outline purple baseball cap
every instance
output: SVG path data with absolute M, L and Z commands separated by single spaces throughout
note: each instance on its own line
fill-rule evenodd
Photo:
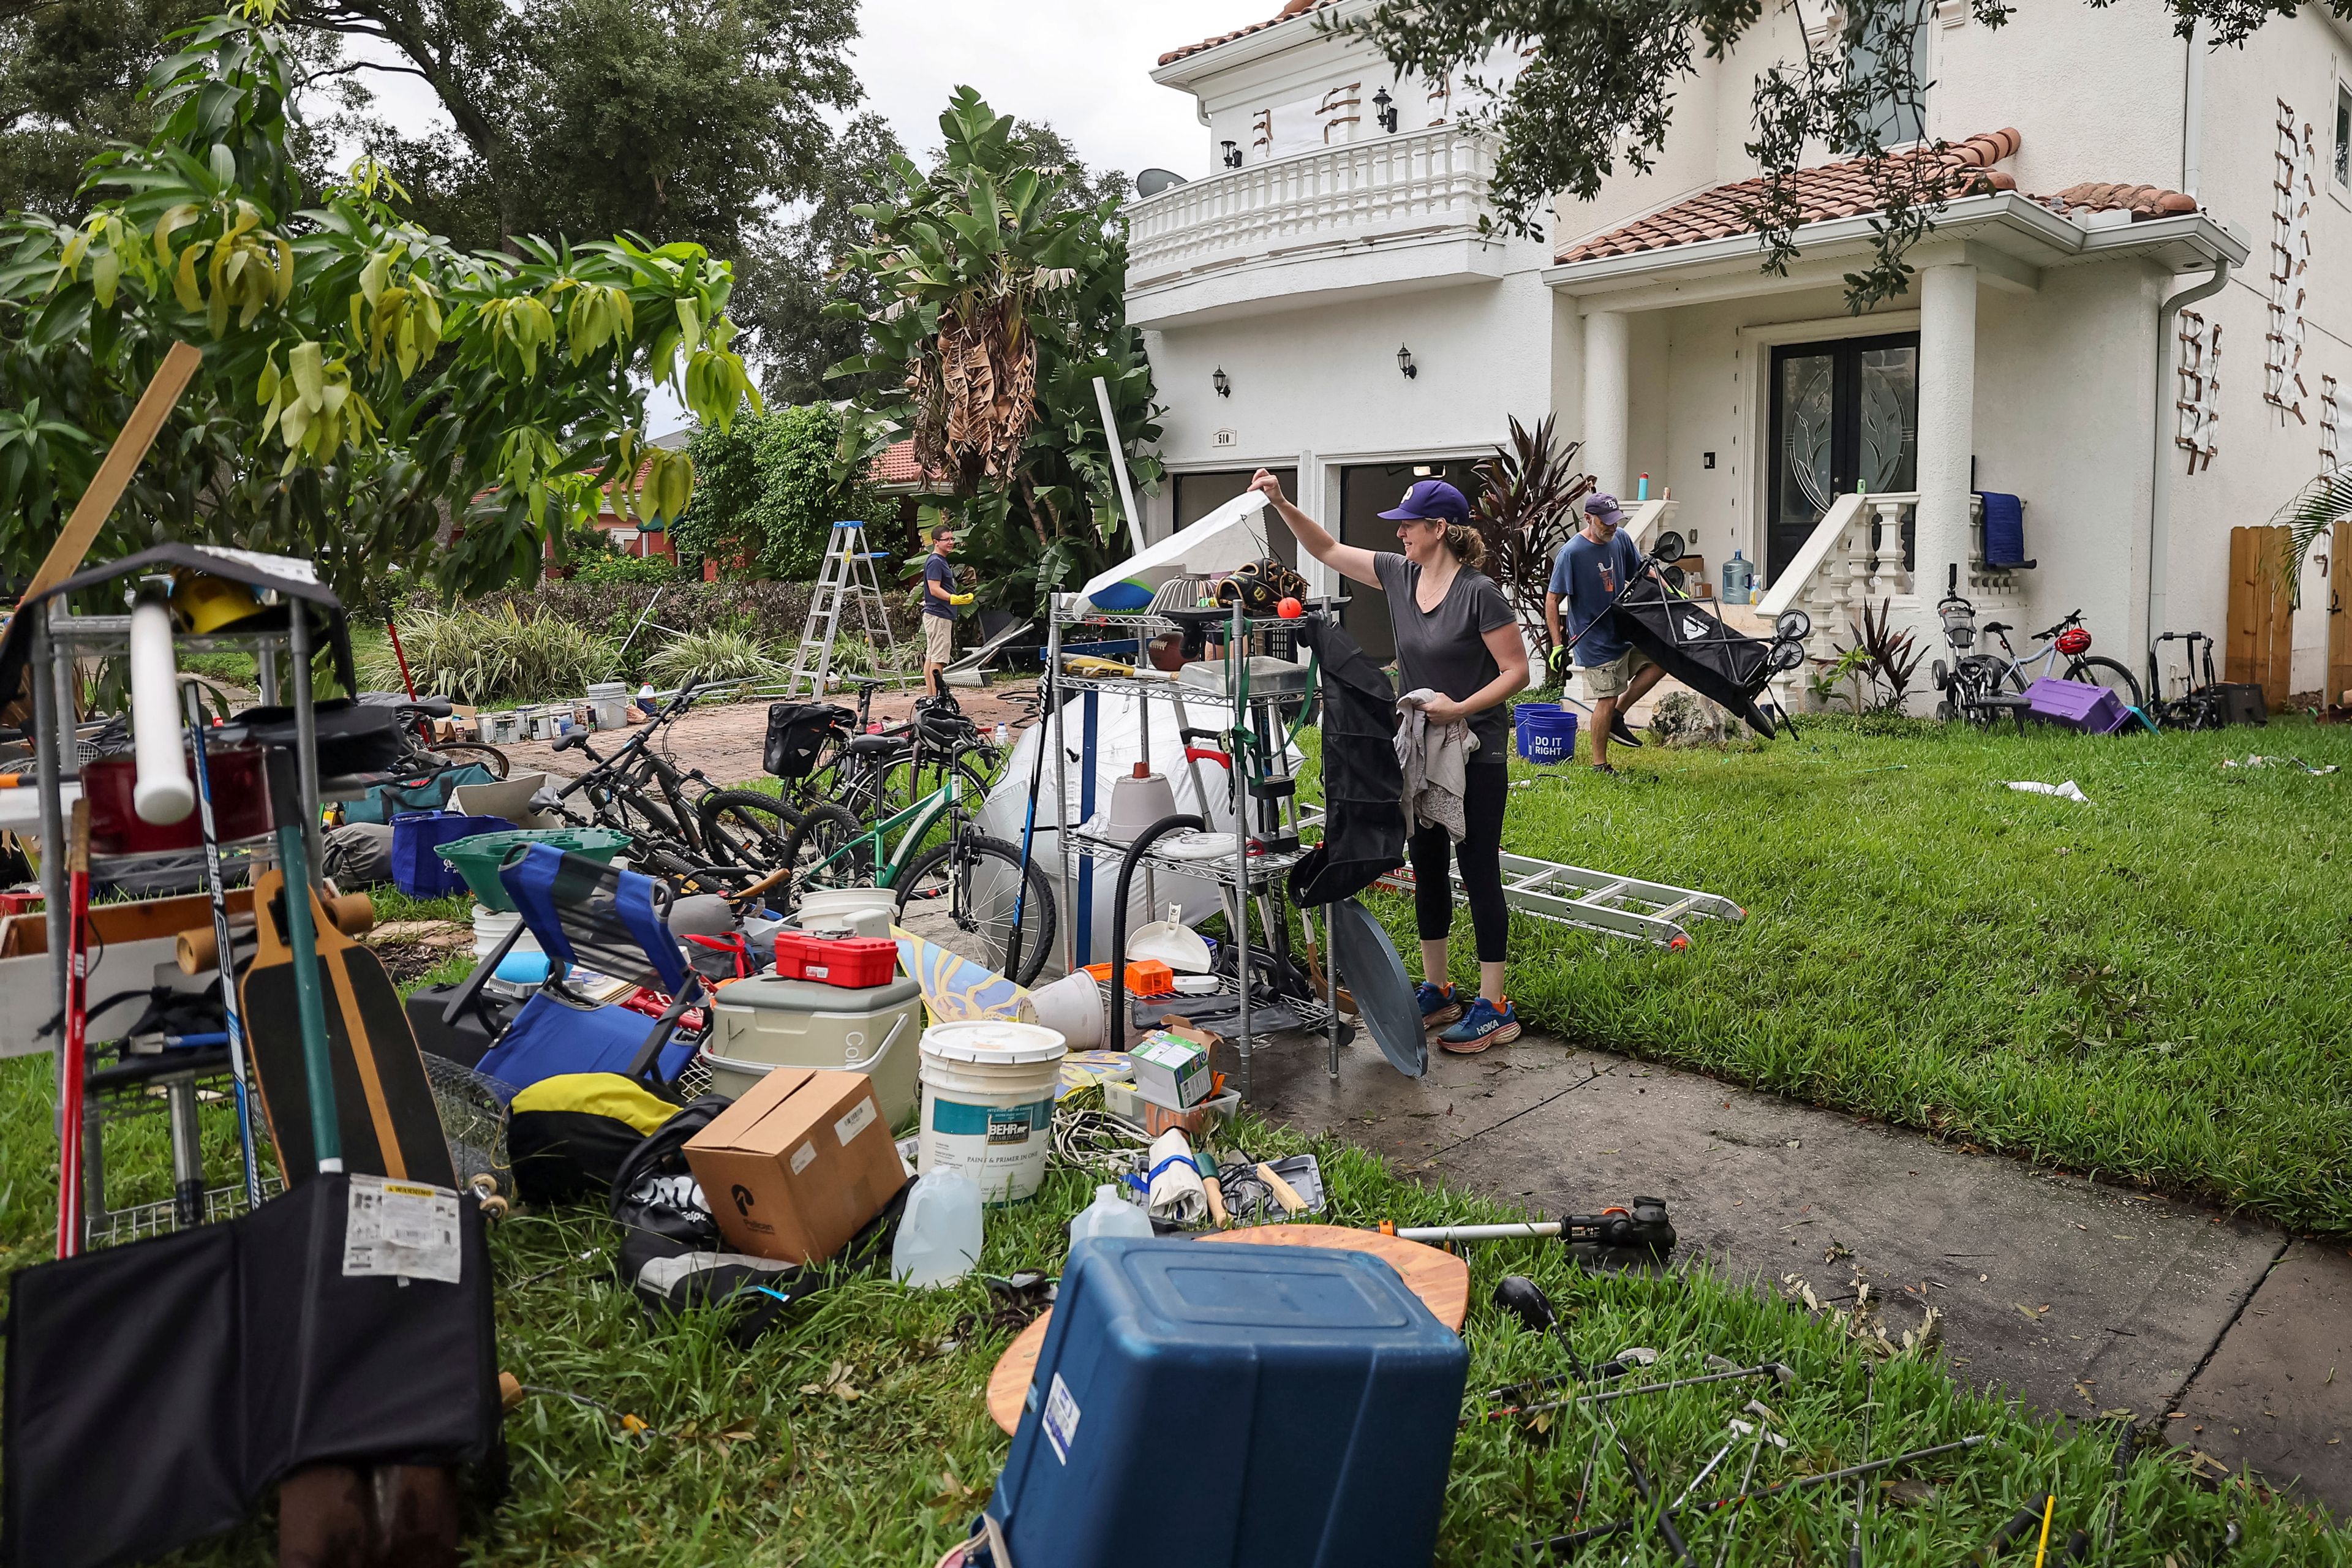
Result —
M 1612 528 L 1622 526 L 1627 518 L 1616 498 L 1606 493 L 1595 493 L 1585 501 L 1584 510 L 1587 513 L 1600 518 Z
M 1469 516 L 1469 505 L 1462 491 L 1445 480 L 1432 479 L 1418 481 L 1412 486 L 1397 508 L 1379 514 L 1384 521 L 1438 521 L 1453 523 L 1465 523 Z

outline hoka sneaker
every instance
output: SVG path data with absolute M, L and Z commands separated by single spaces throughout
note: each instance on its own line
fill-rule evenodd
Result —
M 1454 1022 L 1463 1016 L 1464 1009 L 1454 995 L 1454 988 L 1451 984 L 1442 986 L 1423 981 L 1417 989 L 1417 996 L 1424 1029 L 1436 1028 Z
M 1520 1024 L 1507 998 L 1499 1009 L 1481 995 L 1474 1001 L 1465 1017 L 1437 1037 L 1441 1048 L 1452 1054 L 1476 1054 L 1494 1045 L 1516 1039 L 1521 1032 Z

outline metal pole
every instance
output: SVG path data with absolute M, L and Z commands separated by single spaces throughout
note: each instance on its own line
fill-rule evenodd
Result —
M 308 876 L 314 885 L 323 877 L 323 848 L 320 817 L 320 786 L 315 713 L 312 701 L 310 635 L 305 604 L 288 595 L 299 788 L 299 803 L 302 815 Z
M 31 656 L 31 679 L 35 705 L 35 737 L 39 795 L 40 878 L 45 901 L 45 921 L 53 985 L 53 999 L 60 1019 L 67 1003 L 69 930 L 66 878 L 66 839 L 61 796 L 61 771 L 57 721 L 57 697 L 53 677 L 54 647 L 46 612 L 36 624 Z M 67 1098 L 65 1091 L 66 1052 L 57 1050 L 57 1093 L 54 1100 L 60 1118 Z M 60 1119 L 55 1130 L 61 1140 L 65 1131 Z
M 1089 685 L 1082 690 L 1079 821 L 1082 826 L 1094 820 L 1097 804 L 1099 761 L 1099 691 Z M 1077 957 L 1080 964 L 1090 961 L 1095 881 L 1095 857 L 1082 852 L 1078 859 L 1079 872 L 1074 921 Z M 1124 954 L 1113 953 L 1111 961 L 1124 963 Z
M 1239 992 L 1237 1048 L 1244 1101 L 1254 1099 L 1248 916 L 1250 900 L 1247 760 L 1244 742 L 1247 727 L 1247 656 L 1243 606 L 1237 596 L 1232 607 L 1226 655 L 1226 690 L 1232 715 L 1228 745 L 1233 765 L 1229 769 L 1236 843 L 1235 856 L 1236 876 L 1234 930 Z
M 1061 931 L 1066 974 L 1078 970 L 1075 911 L 1076 907 L 1068 833 L 1066 730 L 1058 689 L 1062 623 L 1062 595 L 1050 594 L 1048 600 L 1049 622 L 1045 693 L 1050 710 L 1055 788 L 1056 851 L 1060 868 L 1059 883 L 1064 918 Z

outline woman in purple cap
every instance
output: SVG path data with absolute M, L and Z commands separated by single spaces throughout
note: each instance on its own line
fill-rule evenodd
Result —
M 1408 825 L 1423 972 L 1418 997 L 1425 1026 L 1444 1027 L 1438 1041 L 1443 1049 L 1466 1055 L 1517 1037 L 1521 1027 L 1504 990 L 1508 921 L 1498 857 L 1507 790 L 1508 699 L 1528 682 L 1528 658 L 1516 616 L 1496 584 L 1483 574 L 1484 542 L 1468 522 L 1469 504 L 1456 487 L 1433 478 L 1413 483 L 1397 508 L 1379 515 L 1396 523 L 1402 553 L 1348 546 L 1283 496 L 1280 481 L 1262 468 L 1253 479 L 1308 554 L 1349 578 L 1385 591 L 1403 689 L 1438 692 L 1422 710 L 1433 728 L 1464 722 L 1473 741 L 1462 798 L 1464 832 L 1456 844 L 1449 828 L 1417 819 Z M 1473 920 L 1480 973 L 1479 994 L 1465 1007 L 1448 976 L 1447 936 L 1454 920 L 1450 861 L 1458 859 Z

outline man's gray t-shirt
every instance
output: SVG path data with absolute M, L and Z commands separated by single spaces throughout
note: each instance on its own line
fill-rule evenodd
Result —
M 1401 676 L 1400 691 L 1428 688 L 1456 700 L 1465 700 L 1498 678 L 1500 668 L 1483 639 L 1486 632 L 1517 624 L 1517 617 L 1496 584 L 1479 571 L 1461 567 L 1437 608 L 1423 613 L 1414 596 L 1422 568 L 1400 552 L 1380 552 L 1372 555 L 1381 585 L 1388 596 Z M 1469 727 L 1481 744 L 1472 763 L 1504 763 L 1507 758 L 1508 705 L 1499 704 L 1471 716 Z

